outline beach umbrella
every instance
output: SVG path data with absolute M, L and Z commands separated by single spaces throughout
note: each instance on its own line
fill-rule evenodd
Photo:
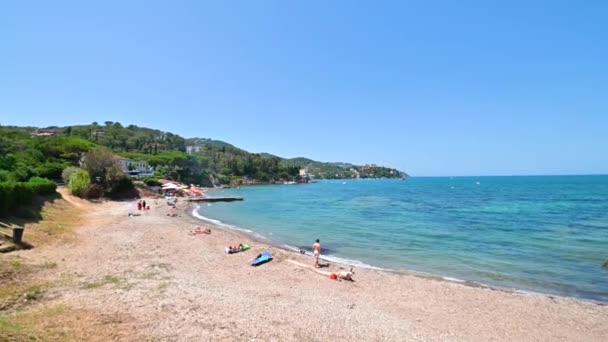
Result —
M 178 186 L 172 183 L 168 183 L 162 186 L 163 191 L 164 190 L 174 190 L 181 189 Z

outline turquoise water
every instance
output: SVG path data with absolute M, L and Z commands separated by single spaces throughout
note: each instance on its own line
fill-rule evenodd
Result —
M 295 248 L 310 247 L 315 238 L 320 238 L 327 259 L 394 270 L 411 270 L 447 277 L 522 290 L 576 297 L 608 302 L 608 271 L 600 266 L 608 257 L 608 176 L 538 176 L 534 177 L 485 177 L 411 178 L 407 180 L 369 180 L 321 181 L 315 184 L 256 186 L 213 191 L 210 196 L 236 195 L 245 197 L 245 201 L 204 205 L 197 209 L 199 215 L 219 221 L 236 229 L 243 229 L 271 242 Z

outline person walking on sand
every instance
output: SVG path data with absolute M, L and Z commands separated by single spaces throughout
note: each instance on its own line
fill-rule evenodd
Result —
M 315 267 L 318 268 L 319 268 L 319 259 L 321 248 L 320 241 L 318 238 L 315 243 L 312 245 L 313 255 L 315 259 Z

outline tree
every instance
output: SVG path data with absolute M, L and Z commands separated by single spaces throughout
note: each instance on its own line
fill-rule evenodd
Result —
M 104 178 L 102 183 L 106 192 L 111 194 L 115 194 L 123 190 L 127 190 L 129 189 L 122 189 L 129 186 L 125 183 L 131 184 L 131 189 L 133 184 L 124 180 L 129 178 L 127 177 L 117 164 L 113 163 L 113 165 L 109 167 L 105 170 Z
M 103 150 L 93 150 L 86 155 L 82 164 L 82 168 L 87 171 L 92 179 L 97 181 L 101 181 L 105 180 L 105 176 L 108 169 L 115 165 L 112 154 L 110 152 Z

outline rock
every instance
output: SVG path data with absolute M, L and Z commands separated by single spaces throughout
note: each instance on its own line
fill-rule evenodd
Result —
M 602 265 L 602 267 L 607 268 L 608 268 L 608 260 L 606 260 Z

